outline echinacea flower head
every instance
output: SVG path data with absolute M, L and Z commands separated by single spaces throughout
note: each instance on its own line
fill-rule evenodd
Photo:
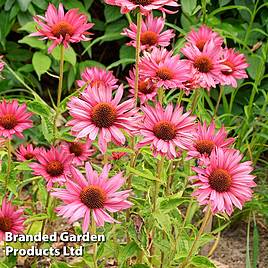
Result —
M 115 77 L 111 71 L 108 71 L 102 68 L 94 67 L 90 67 L 92 68 L 86 68 L 82 74 L 81 75 L 82 80 L 77 80 L 77 83 L 79 87 L 83 87 L 87 83 L 89 88 L 95 86 L 101 86 L 115 89 L 119 86 L 116 85 L 118 81 Z
M 86 31 L 93 27 L 94 23 L 88 23 L 87 20 L 88 20 L 87 16 L 78 12 L 78 9 L 70 9 L 65 15 L 63 6 L 60 2 L 58 9 L 52 4 L 50 3 L 45 14 L 45 17 L 38 15 L 33 18 L 38 25 L 37 32 L 31 34 L 30 36 L 40 36 L 42 41 L 47 39 L 52 41 L 52 43 L 48 50 L 49 54 L 57 45 L 63 44 L 66 49 L 70 43 L 76 43 L 82 41 L 86 41 L 90 40 L 87 35 L 92 34 Z
M 161 17 L 156 17 L 154 18 L 152 14 L 149 14 L 142 22 L 140 41 L 141 43 L 141 50 L 147 50 L 153 47 L 159 46 L 161 47 L 165 47 L 169 46 L 170 42 L 170 41 L 175 35 L 173 31 L 174 30 L 169 30 L 163 31 L 165 23 L 165 20 Z M 137 25 L 133 23 L 131 23 L 129 27 L 130 28 L 125 28 L 122 34 L 127 36 L 133 40 L 126 45 L 128 45 L 136 47 Z
M 144 78 L 140 76 L 138 83 L 138 96 L 140 100 L 141 105 L 149 100 L 153 101 L 154 100 L 155 100 L 157 93 L 157 88 L 155 84 L 156 83 L 153 83 L 151 79 L 147 78 L 148 79 L 142 79 Z M 135 69 L 132 70 L 134 71 L 130 70 L 129 75 L 130 76 L 126 78 L 130 87 L 130 89 L 129 91 L 133 97 L 135 94 Z
M 188 80 L 184 82 L 183 81 L 183 85 L 182 89 L 186 95 L 187 96 L 193 91 L 199 89 L 197 88 L 201 88 L 200 87 L 199 83 L 195 76 L 194 76 Z
M 59 188 L 54 189 L 52 193 L 53 196 L 62 200 L 64 204 L 57 208 L 58 215 L 68 219 L 70 224 L 83 218 L 82 230 L 84 234 L 88 230 L 92 215 L 97 226 L 103 226 L 105 222 L 114 223 L 119 223 L 108 214 L 108 212 L 114 213 L 128 208 L 132 206 L 132 203 L 127 200 L 131 191 L 132 190 L 117 191 L 124 184 L 125 180 L 122 176 L 122 173 L 119 173 L 109 179 L 108 174 L 111 167 L 110 165 L 105 165 L 100 175 L 92 169 L 92 168 L 88 161 L 85 166 L 86 172 L 86 177 L 83 176 L 80 171 L 73 167 L 71 169 L 71 175 L 72 179 L 68 180 L 65 185 L 65 189 Z
M 153 10 L 159 10 L 163 12 L 171 14 L 176 12 L 168 10 L 167 7 L 177 7 L 179 6 L 177 2 L 178 1 L 170 0 L 105 0 L 105 3 L 112 5 L 120 6 L 121 8 L 121 13 L 124 14 L 130 12 L 128 11 L 139 9 L 140 11 L 143 15 L 147 15 Z
M 40 148 L 36 147 L 35 149 L 34 146 L 31 144 L 27 144 L 26 146 L 22 144 L 21 144 L 17 150 L 16 149 L 16 154 L 17 160 L 22 162 L 30 160 L 36 160 L 36 158 L 39 153 L 41 153 Z
M 194 133 L 193 141 L 188 149 L 188 159 L 194 158 L 198 160 L 200 164 L 207 163 L 209 162 L 209 158 L 212 152 L 216 148 L 227 148 L 234 143 L 235 139 L 233 138 L 227 138 L 227 132 L 223 125 L 217 132 L 214 121 L 212 121 L 208 127 L 205 121 L 203 125 L 199 122 L 198 122 L 196 129 Z
M 240 208 L 241 210 L 245 202 L 251 200 L 252 196 L 252 187 L 257 186 L 253 180 L 256 177 L 250 174 L 253 170 L 251 161 L 241 162 L 243 155 L 238 150 L 217 148 L 211 153 L 210 160 L 210 164 L 205 168 L 197 167 L 193 167 L 193 170 L 198 174 L 190 179 L 194 179 L 194 185 L 197 189 L 193 192 L 193 196 L 196 196 L 200 205 L 205 205 L 209 204 L 213 213 L 225 212 L 229 215 L 231 215 L 233 211 L 233 206 Z
M 140 147 L 150 144 L 154 154 L 155 155 L 159 154 L 163 156 L 167 156 L 170 160 L 178 156 L 180 152 L 176 149 L 185 150 L 190 145 L 194 128 L 194 124 L 195 116 L 190 116 L 189 112 L 183 114 L 183 108 L 178 106 L 174 107 L 172 104 L 168 104 L 165 110 L 158 102 L 155 107 L 153 107 L 146 105 L 141 108 L 144 113 L 144 117 L 140 125 L 139 133 L 144 139 L 140 141 L 137 146 Z
M 62 150 L 69 154 L 73 155 L 73 157 L 72 162 L 74 166 L 78 166 L 83 165 L 84 162 L 88 160 L 89 157 L 93 154 L 94 150 L 90 148 L 91 146 L 91 142 L 92 141 L 88 140 L 85 142 L 78 141 L 70 142 L 63 142 L 61 145 Z
M 6 232 L 10 232 L 13 234 L 19 234 L 23 232 L 24 228 L 24 223 L 25 219 L 23 216 L 23 210 L 22 208 L 18 209 L 10 203 L 12 202 L 7 201 L 6 198 L 3 198 L 1 207 L 0 208 L 0 241 L 4 241 L 5 239 L 5 234 Z
M 162 49 L 154 48 L 152 53 L 146 53 L 141 59 L 139 65 L 140 75 L 145 78 L 151 78 L 158 88 L 162 87 L 166 89 L 183 88 L 183 83 L 191 78 L 190 66 L 186 60 L 180 60 L 179 55 L 172 56 L 172 52 L 168 52 L 166 49 Z
M 223 39 L 219 34 L 215 32 L 211 29 L 205 25 L 203 25 L 197 30 L 199 31 L 195 31 L 193 28 L 192 31 L 186 36 L 186 40 L 197 47 L 202 53 L 205 44 L 211 40 L 213 40 L 215 45 L 220 47 L 223 43 Z
M 229 49 L 225 48 L 223 51 L 222 62 L 222 68 L 221 72 L 222 76 L 222 80 L 221 84 L 224 85 L 230 85 L 233 87 L 237 87 L 237 80 L 240 79 L 247 78 L 248 76 L 245 70 L 249 65 L 246 61 L 245 55 L 234 51 L 236 50 L 234 49 Z
M 125 137 L 121 130 L 124 130 L 130 133 L 133 129 L 135 124 L 137 124 L 137 120 L 138 116 L 137 109 L 134 108 L 134 99 L 129 99 L 121 103 L 119 103 L 122 98 L 124 89 L 121 84 L 116 91 L 114 99 L 112 95 L 112 89 L 94 86 L 89 90 L 82 93 L 80 97 L 73 97 L 67 105 L 72 119 L 66 124 L 72 127 L 72 134 L 78 139 L 86 137 L 93 142 L 96 139 L 99 133 L 98 142 L 99 148 L 102 153 L 105 153 L 107 148 L 107 143 L 112 142 L 118 145 L 123 145 L 125 142 Z
M 0 136 L 5 137 L 9 139 L 11 139 L 14 134 L 20 138 L 24 138 L 22 132 L 27 129 L 32 127 L 32 122 L 30 118 L 32 114 L 29 112 L 27 112 L 27 108 L 25 102 L 21 105 L 19 105 L 17 100 L 13 100 L 10 102 L 5 101 L 7 100 L 3 100 L 0 104 Z
M 70 168 L 73 157 L 73 155 L 67 153 L 60 147 L 58 148 L 52 147 L 48 150 L 45 150 L 40 154 L 36 156 L 38 163 L 30 163 L 29 165 L 32 169 L 35 175 L 44 177 L 47 183 L 47 189 L 50 190 L 55 182 L 61 185 L 66 182 L 68 176 L 70 171 Z
M 193 74 L 196 78 L 201 87 L 205 88 L 209 91 L 211 87 L 216 87 L 216 84 L 220 83 L 222 78 L 221 77 L 221 69 L 220 58 L 222 54 L 222 48 L 216 45 L 213 40 L 211 40 L 205 44 L 202 51 L 201 51 L 194 45 L 187 43 L 184 48 L 181 49 L 181 51 L 187 58 L 193 69 Z

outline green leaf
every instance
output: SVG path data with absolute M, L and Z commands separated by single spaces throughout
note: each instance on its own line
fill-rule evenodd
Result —
M 41 221 L 48 218 L 48 215 L 43 213 L 39 214 L 38 214 L 28 217 L 26 221 L 25 219 L 25 224 L 27 224 L 31 222 L 40 221 Z
M 119 258 L 119 263 L 122 263 L 132 256 L 136 254 L 139 250 L 139 248 L 137 244 L 133 241 L 131 242 L 124 247 L 120 250 L 118 260 Z M 123 265 L 119 266 L 122 267 L 122 266 Z
M 55 262 L 57 263 L 53 263 L 51 267 L 52 268 L 69 268 L 73 266 L 69 266 L 67 263 L 61 262 Z
M 147 169 L 143 169 L 143 171 L 140 171 L 134 168 L 128 166 L 127 169 L 130 172 L 136 175 L 152 181 L 159 181 L 159 179 L 155 177 L 152 173 L 152 172 Z
M 135 62 L 135 59 L 124 58 L 126 59 L 122 59 L 115 62 L 108 66 L 107 69 L 109 70 L 120 65 L 124 65 L 125 64 L 127 65 Z
M 41 231 L 42 225 L 42 221 L 37 221 L 33 222 L 33 224 L 29 225 L 28 230 L 25 232 L 28 234 L 36 235 L 37 233 Z
M 95 39 L 91 42 L 89 44 L 82 53 L 82 55 L 86 53 L 84 52 L 87 52 L 91 47 L 99 42 L 113 41 L 114 40 L 122 39 L 124 37 L 119 33 L 106 33 L 108 34 L 104 34 L 104 35 L 99 37 Z
M 119 8 L 115 6 L 105 5 L 104 14 L 106 22 L 107 23 L 109 23 L 115 21 L 121 17 L 122 17 L 122 13 L 121 15 L 120 10 Z
M 17 165 L 16 164 L 15 170 L 24 171 L 31 171 L 32 170 L 29 166 L 27 160 L 26 162 L 22 162 Z
M 232 1 L 230 0 L 219 0 L 219 2 L 220 6 L 224 6 L 228 4 L 228 3 Z
M 184 198 L 181 197 L 181 194 L 175 194 L 177 195 L 167 197 L 161 200 L 160 203 L 160 209 L 166 212 L 167 212 L 178 207 L 180 205 L 185 202 L 188 202 L 188 199 Z
M 86 67 L 99 67 L 104 69 L 106 68 L 105 65 L 104 65 L 101 63 L 97 61 L 91 60 L 88 60 L 84 61 L 80 63 L 79 64 L 79 71 L 82 72 L 83 72 Z
M 47 8 L 47 4 L 46 0 L 32 0 L 32 3 L 41 9 L 46 10 Z
M 258 55 L 253 54 L 253 55 L 248 58 L 249 68 L 248 66 L 247 70 L 249 74 L 252 79 L 256 79 L 256 77 L 260 75 L 259 72 L 259 67 L 263 65 L 264 63 L 263 64 L 263 59 Z
M 43 103 L 41 103 L 38 101 L 30 101 L 32 102 L 28 102 L 27 107 L 30 111 L 41 116 L 48 117 L 51 113 L 50 107 L 47 105 Z
M 8 266 L 2 262 L 1 264 L 0 262 L 0 268 L 9 268 L 9 266 Z
M 131 46 L 128 46 L 124 45 L 122 46 L 121 47 L 119 53 L 120 59 L 130 58 L 135 59 L 135 48 Z
M 132 268 L 148 268 L 150 267 L 144 264 L 134 264 L 136 265 L 132 266 Z
M 258 228 L 256 222 L 254 222 L 253 237 L 253 268 L 257 268 L 258 266 L 257 267 L 259 255 L 259 233 Z
M 112 33 L 121 33 L 124 28 L 128 27 L 128 23 L 126 19 L 121 19 L 119 20 L 115 23 L 108 24 L 106 28 L 105 29 L 105 34 Z M 123 39 L 123 36 L 122 37 Z
M 68 62 L 74 66 L 75 66 L 76 62 L 76 54 L 72 47 L 69 46 L 66 50 L 65 48 L 64 55 L 64 60 Z M 60 47 L 58 46 L 53 50 L 52 55 L 56 60 L 60 61 Z
M 51 59 L 46 55 L 40 52 L 35 52 L 33 56 L 32 63 L 35 70 L 40 80 L 41 75 L 47 71 L 49 70 L 51 63 Z
M 187 35 L 187 32 L 181 28 L 173 24 L 169 23 L 166 22 L 165 25 L 172 28 L 180 33 L 184 35 Z
M 181 0 L 181 3 L 183 11 L 189 14 L 192 14 L 195 9 L 197 4 L 197 0 Z
M 6 41 L 6 37 L 9 33 L 11 29 L 12 25 L 12 24 L 9 19 L 9 12 L 5 12 L 3 9 L 0 14 L 0 40 L 3 45 L 3 47 Z
M 31 1 L 32 0 L 17 0 L 19 4 L 21 11 L 23 12 L 27 11 L 29 5 Z
M 212 11 L 209 15 L 209 17 L 215 16 L 216 14 L 229 10 L 235 9 L 239 10 L 243 10 L 247 11 L 250 15 L 252 15 L 252 11 L 247 7 L 245 6 L 235 5 L 231 5 L 229 6 L 221 7 Z
M 36 28 L 37 24 L 33 21 L 31 21 L 25 24 L 17 30 L 21 31 L 25 31 L 29 33 L 36 32 Z
M 43 41 L 40 40 L 34 37 L 25 36 L 25 37 L 18 41 L 18 43 L 21 43 L 29 45 L 31 47 L 41 49 L 46 49 L 46 46 Z
M 214 263 L 210 261 L 207 257 L 203 256 L 196 256 L 192 258 L 191 263 L 192 264 L 196 267 L 199 268 L 217 268 Z
M 81 2 L 82 1 L 74 0 L 64 0 L 64 7 L 67 9 L 69 9 L 78 8 L 81 12 L 86 13 L 87 13 L 87 11 L 84 6 Z
M 13 5 L 15 1 L 16 0 L 7 0 L 5 3 L 4 9 L 5 11 L 9 11 Z
M 49 118 L 43 117 L 42 116 L 41 121 L 42 132 L 46 140 L 50 143 L 53 141 L 53 127 L 52 120 L 49 120 Z

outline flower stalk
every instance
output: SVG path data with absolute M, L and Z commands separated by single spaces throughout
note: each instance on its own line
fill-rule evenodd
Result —
M 97 243 L 94 243 L 93 246 L 93 258 L 94 268 L 98 268 L 97 259 Z M 92 213 L 91 216 L 91 235 L 95 235 L 96 233 L 96 223 L 94 219 Z
M 193 114 L 195 110 L 197 105 L 199 93 L 199 91 L 197 88 L 194 92 L 193 100 L 192 103 L 191 108 Z
M 202 221 L 202 224 L 194 241 L 187 256 L 185 260 L 179 267 L 180 268 L 185 268 L 188 264 L 192 256 L 196 249 L 196 246 L 203 233 L 206 226 L 211 215 L 211 210 L 210 206 L 208 206 L 205 214 Z
M 138 11 L 137 16 L 137 27 L 136 44 L 136 51 L 135 68 L 135 83 L 134 92 L 135 104 L 137 105 L 138 96 L 138 92 L 139 76 L 139 70 L 140 52 L 140 41 L 141 33 L 142 19 L 142 15 L 140 11 Z
M 60 62 L 59 79 L 57 95 L 57 103 L 55 115 L 54 122 L 54 140 L 56 139 L 57 125 L 57 120 L 60 113 L 60 107 L 62 91 L 63 84 L 63 80 L 64 64 L 64 55 L 65 49 L 63 45 L 61 45 L 60 48 Z
M 11 157 L 11 139 L 8 139 L 7 142 L 7 155 L 8 159 L 7 166 L 7 173 L 5 179 L 5 188 L 4 186 L 5 192 L 7 191 L 8 183 L 9 175 L 10 177 L 11 167 L 12 160 Z
M 214 118 L 217 114 L 218 110 L 221 99 L 224 91 L 224 87 L 222 86 L 220 86 L 220 90 L 219 94 L 215 108 L 214 113 Z
M 47 193 L 47 195 L 45 207 L 45 212 L 47 213 L 48 208 L 50 199 L 50 195 L 48 190 Z M 41 237 L 44 233 L 44 231 L 46 223 L 46 219 L 43 219 L 41 229 Z
M 157 167 L 157 179 L 155 182 L 155 187 L 152 198 L 153 208 L 153 214 L 156 210 L 156 207 L 158 194 L 159 192 L 160 182 L 162 178 L 162 172 L 163 174 L 165 156 L 161 156 L 161 160 L 158 160 Z M 152 257 L 154 253 L 154 246 L 153 242 L 154 234 L 154 227 L 151 231 L 151 240 L 152 240 L 150 248 L 150 259 L 149 257 L 150 262 L 152 261 Z M 163 259 L 164 257 L 161 251 L 161 255 Z

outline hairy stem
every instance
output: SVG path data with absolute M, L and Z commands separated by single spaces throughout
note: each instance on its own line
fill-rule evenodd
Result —
M 216 105 L 214 112 L 214 116 L 213 116 L 214 118 L 217 114 L 220 102 L 224 91 L 224 87 L 222 86 L 220 86 L 220 91 Z
M 209 205 L 207 208 L 207 210 L 203 218 L 201 227 L 200 228 L 196 237 L 185 260 L 179 267 L 180 268 L 185 268 L 188 264 L 192 256 L 196 249 L 197 244 L 199 240 L 203 233 L 209 219 L 211 214 L 211 210 Z
M 163 155 L 161 158 L 162 159 L 158 161 L 157 166 L 157 180 L 155 182 L 155 188 L 153 196 L 153 212 L 157 211 L 156 210 L 156 206 L 157 200 L 160 184 L 161 178 L 162 180 L 162 175 L 164 166 L 164 162 L 165 158 Z
M 55 116 L 54 121 L 54 140 L 56 139 L 57 125 L 57 120 L 60 113 L 60 107 L 62 91 L 63 81 L 64 62 L 64 52 L 65 50 L 63 45 L 61 45 L 60 48 L 60 66 L 59 81 L 58 86 L 57 99 L 57 103 Z
M 47 197 L 45 207 L 45 211 L 47 214 L 48 205 L 49 207 L 50 195 L 48 190 L 47 193 Z M 41 232 L 41 237 L 44 233 L 45 226 L 46 222 L 46 219 L 43 219 L 42 223 Z
M 11 165 L 12 161 L 11 156 L 11 139 L 8 139 L 7 142 L 7 155 L 8 159 L 7 168 L 7 173 L 5 177 L 5 183 L 4 190 L 5 188 L 5 193 L 7 192 L 8 182 L 11 170 Z
M 97 259 L 97 243 L 94 243 L 93 246 L 93 258 L 94 268 L 98 268 Z M 93 216 L 91 212 L 91 235 L 95 235 L 96 233 L 96 223 L 93 217 Z
M 160 87 L 158 90 L 158 100 L 161 105 L 163 104 L 164 95 L 164 91 L 163 87 Z
M 134 92 L 135 92 L 134 96 L 136 105 L 137 105 L 138 93 L 139 74 L 139 70 L 140 52 L 140 41 L 141 31 L 142 19 L 142 15 L 138 10 L 137 17 L 137 27 L 136 44 L 136 52 L 135 69 L 135 81 Z
M 184 90 L 180 90 L 180 92 L 178 96 L 177 104 L 180 106 L 182 99 L 184 95 Z
M 207 14 L 206 9 L 206 4 L 207 0 L 202 0 L 202 23 L 204 24 L 206 21 L 206 12 Z
M 152 198 L 153 206 L 153 212 L 152 210 L 153 214 L 156 210 L 157 199 L 159 191 L 160 184 L 161 178 L 162 180 L 162 175 L 164 167 L 164 163 L 165 157 L 163 156 L 162 155 L 161 160 L 158 160 L 157 167 L 157 179 L 155 182 L 155 187 Z M 152 229 L 151 232 L 151 237 L 152 241 L 150 249 L 150 256 L 153 256 L 154 252 L 153 237 L 154 239 L 154 229 Z M 151 257 L 150 260 L 151 262 Z
M 196 89 L 194 92 L 193 100 L 192 103 L 191 108 L 193 114 L 195 110 L 197 105 L 198 100 L 199 92 L 200 89 Z

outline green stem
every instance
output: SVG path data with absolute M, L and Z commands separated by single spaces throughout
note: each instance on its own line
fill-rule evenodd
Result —
M 192 103 L 191 107 L 192 113 L 194 113 L 197 105 L 198 100 L 199 92 L 200 89 L 196 89 L 194 92 L 194 94 Z
M 56 139 L 57 125 L 57 120 L 60 113 L 60 107 L 62 91 L 63 81 L 64 62 L 64 52 L 65 50 L 63 45 L 61 45 L 60 48 L 60 66 L 59 81 L 58 85 L 57 100 L 57 104 L 55 116 L 54 121 L 54 140 Z
M 134 168 L 136 164 L 136 160 L 139 153 L 140 152 L 136 151 L 135 150 L 135 137 L 133 136 L 130 141 L 131 148 L 134 152 L 135 151 L 131 156 L 130 159 L 130 167 L 133 168 Z M 133 188 L 132 187 L 132 173 L 130 173 L 127 178 L 126 185 L 127 183 L 127 189 Z M 126 212 L 126 222 L 129 222 L 130 218 L 130 207 Z M 130 240 L 129 235 L 127 232 L 127 239 L 128 243 Z
M 97 259 L 97 243 L 94 243 L 93 246 L 93 258 L 94 268 L 98 268 Z M 96 233 L 96 224 L 92 214 L 91 212 L 91 235 L 95 235 Z
M 164 92 L 163 86 L 162 88 L 161 86 L 158 90 L 158 100 L 161 105 L 163 104 Z
M 252 13 L 250 21 L 248 26 L 247 29 L 245 36 L 244 43 L 245 44 L 247 44 L 248 39 L 251 32 L 251 31 L 254 21 L 257 11 L 257 7 L 258 7 L 259 0 L 257 0 L 255 4 L 254 9 Z M 245 45 L 244 46 L 245 49 Z
M 177 104 L 180 106 L 182 99 L 184 95 L 184 90 L 180 90 L 180 92 L 178 96 Z
M 204 24 L 206 21 L 206 12 L 207 14 L 206 9 L 206 0 L 202 0 L 202 23 Z
M 168 196 L 170 194 L 170 190 L 172 182 L 172 178 L 173 164 L 173 159 L 172 161 L 171 159 L 170 164 L 168 171 L 168 177 L 166 189 L 166 195 Z
M 127 19 L 129 24 L 133 23 L 132 22 L 132 20 L 130 14 L 130 13 L 126 13 L 125 15 Z
M 8 159 L 7 168 L 7 173 L 5 179 L 5 187 L 4 185 L 5 192 L 7 192 L 8 182 L 11 170 L 11 165 L 12 161 L 11 154 L 11 139 L 8 139 L 7 142 L 7 155 Z
M 214 117 L 217 115 L 217 114 L 220 102 L 224 91 L 224 87 L 222 86 L 220 86 L 220 91 L 216 105 L 214 112 L 213 118 Z
M 161 156 L 161 160 L 158 160 L 157 167 L 157 179 L 155 182 L 155 188 L 153 194 L 152 200 L 153 204 L 153 214 L 156 210 L 156 206 L 158 194 L 159 192 L 160 182 L 162 178 L 163 169 L 164 167 L 164 163 L 165 157 L 163 156 Z M 150 256 L 149 261 L 152 262 L 152 257 L 154 253 L 154 245 L 153 241 L 154 235 L 154 227 L 151 231 L 151 241 L 152 239 L 150 250 L 149 248 L 150 254 Z M 162 256 L 162 253 L 161 254 Z
M 47 197 L 45 207 L 46 214 L 48 209 L 50 197 L 49 191 L 47 191 Z M 41 232 L 41 237 L 44 233 L 45 226 L 46 222 L 46 219 L 43 219 L 42 223 Z
M 208 206 L 202 222 L 202 224 L 194 241 L 187 256 L 185 260 L 179 267 L 179 268 L 183 268 L 187 266 L 189 262 L 192 257 L 192 256 L 196 249 L 196 246 L 199 240 L 203 233 L 209 219 L 211 214 L 211 210 L 210 206 Z
M 162 155 L 161 160 L 158 161 L 157 166 L 157 180 L 155 182 L 155 188 L 153 196 L 153 212 L 157 211 L 156 210 L 156 206 L 158 194 L 160 185 L 160 180 L 161 182 L 163 170 L 165 157 L 163 156 Z
M 32 89 L 22 80 L 10 66 L 5 62 L 5 68 L 7 68 L 12 75 L 27 89 L 34 95 L 36 95 L 36 93 L 32 90 L 34 89 Z
M 137 26 L 136 43 L 136 52 L 135 69 L 135 81 L 134 92 L 135 92 L 134 96 L 136 105 L 137 105 L 138 96 L 138 92 L 139 76 L 139 70 L 140 52 L 140 39 L 141 33 L 142 19 L 142 15 L 140 11 L 138 11 L 137 16 Z

